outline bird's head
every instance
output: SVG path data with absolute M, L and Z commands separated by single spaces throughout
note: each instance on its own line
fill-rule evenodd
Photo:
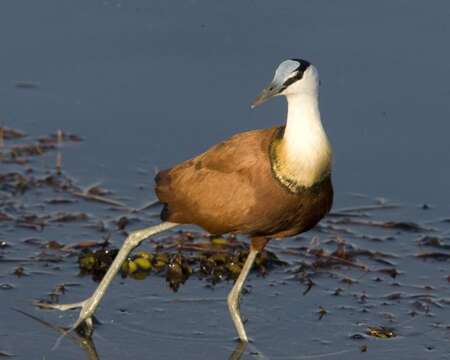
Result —
M 274 96 L 283 95 L 287 96 L 292 95 L 298 95 L 305 94 L 315 96 L 318 94 L 319 78 L 317 69 L 311 64 L 308 61 L 300 59 L 290 59 L 282 62 L 276 70 L 272 81 L 260 94 L 251 105 L 253 108 L 263 103 L 270 98 Z

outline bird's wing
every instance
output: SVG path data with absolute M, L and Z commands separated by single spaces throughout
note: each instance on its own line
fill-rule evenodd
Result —
M 255 188 L 253 184 L 262 173 L 270 172 L 270 162 L 268 154 L 268 146 L 276 128 L 271 128 L 240 133 L 212 147 L 205 152 L 170 169 L 158 173 L 155 179 L 156 183 L 155 191 L 160 201 L 167 204 L 162 214 L 164 220 L 183 223 L 194 223 L 204 227 L 211 231 L 218 227 L 220 221 L 230 227 L 236 226 L 246 209 L 241 204 L 251 207 L 254 197 Z M 207 223 L 213 223 L 209 227 Z

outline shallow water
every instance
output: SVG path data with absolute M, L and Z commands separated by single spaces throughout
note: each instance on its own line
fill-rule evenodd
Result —
M 436 251 L 448 254 L 449 250 L 419 246 L 417 241 L 427 235 L 437 237 L 448 246 L 450 234 L 448 185 L 450 177 L 448 133 L 450 129 L 448 101 L 450 96 L 448 51 L 450 5 L 445 2 L 392 1 L 363 2 L 285 1 L 280 5 L 273 2 L 215 2 L 189 1 L 175 4 L 162 1 L 84 1 L 7 1 L 0 3 L 0 42 L 2 46 L 2 70 L 0 74 L 0 124 L 26 131 L 31 138 L 61 129 L 84 136 L 83 143 L 63 145 L 63 170 L 84 187 L 97 182 L 114 191 L 114 198 L 137 208 L 154 198 L 151 179 L 155 168 L 163 168 L 194 155 L 235 132 L 283 123 L 285 102 L 278 98 L 253 111 L 248 105 L 270 78 L 275 66 L 286 57 L 305 57 L 317 65 L 321 74 L 321 105 L 324 123 L 335 150 L 334 180 L 336 192 L 335 210 L 378 203 L 399 204 L 399 208 L 360 212 L 325 219 L 320 227 L 300 238 L 271 243 L 270 248 L 291 265 L 275 269 L 264 278 L 252 273 L 242 308 L 253 343 L 245 351 L 241 359 L 381 358 L 436 359 L 450 357 L 449 260 L 419 259 L 415 254 Z M 102 323 L 93 336 L 99 359 L 146 356 L 161 359 L 188 358 L 229 358 L 236 345 L 224 299 L 232 284 L 224 281 L 210 289 L 205 282 L 192 278 L 174 294 L 161 277 L 151 276 L 141 283 L 130 279 L 115 281 L 97 314 Z M 54 324 L 69 325 L 77 314 L 34 310 L 30 300 L 44 298 L 59 283 L 75 282 L 59 301 L 75 301 L 90 295 L 96 284 L 87 277 L 79 278 L 75 256 L 58 263 L 33 261 L 40 250 L 21 241 L 33 237 L 65 243 L 101 239 L 102 234 L 84 225 L 103 220 L 108 223 L 126 213 L 80 200 L 70 205 L 42 205 L 45 199 L 59 194 L 37 189 L 15 199 L 29 212 L 84 211 L 92 217 L 86 223 L 52 224 L 39 232 L 0 221 L 0 240 L 6 240 L 12 247 L 0 249 L 0 284 L 13 284 L 13 289 L 0 289 L 0 350 L 22 359 L 71 359 L 90 358 L 76 343 L 66 339 L 52 352 L 58 333 L 11 309 L 18 308 Z M 370 271 L 341 264 L 313 275 L 314 285 L 309 293 L 296 277 L 296 264 L 309 259 L 297 247 L 308 247 L 313 236 L 320 238 L 320 245 L 333 252 L 337 237 L 359 248 L 391 254 L 390 265 L 359 255 L 355 260 L 367 266 Z M 423 227 L 418 232 L 353 223 L 358 220 L 415 222 Z M 391 326 L 399 336 L 382 340 L 365 335 L 369 326 Z M 34 159 L 30 166 L 54 171 L 55 153 Z M 156 221 L 151 210 L 137 220 L 133 228 Z M 31 275 L 19 278 L 10 273 L 20 264 Z M 395 267 L 400 273 L 395 279 L 377 270 Z M 115 230 L 111 239 L 117 247 L 125 236 Z M 23 167 L 1 164 L 1 174 Z M 328 313 L 319 321 L 319 305 Z

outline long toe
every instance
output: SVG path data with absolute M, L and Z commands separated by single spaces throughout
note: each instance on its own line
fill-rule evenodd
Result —
M 62 311 L 65 311 L 78 308 L 82 308 L 85 302 L 81 302 L 68 304 L 51 304 L 38 301 L 34 301 L 33 304 L 38 307 L 42 309 L 54 309 Z
M 40 302 L 34 302 L 34 305 L 40 308 L 45 309 L 53 309 L 63 311 L 80 308 L 81 310 L 78 318 L 75 324 L 66 332 L 77 331 L 81 336 L 85 337 L 90 338 L 94 330 L 93 314 L 93 310 L 91 306 L 92 297 L 85 300 L 77 303 L 65 304 L 51 304 Z

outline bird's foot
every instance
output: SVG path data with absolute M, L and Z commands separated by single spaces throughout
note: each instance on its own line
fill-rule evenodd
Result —
M 85 300 L 77 303 L 65 304 L 51 304 L 39 301 L 34 302 L 34 305 L 42 309 L 56 309 L 61 311 L 65 311 L 78 308 L 83 308 L 84 303 L 87 302 L 88 299 Z
M 44 309 L 54 309 L 58 310 L 63 311 L 80 308 L 80 313 L 77 321 L 67 330 L 67 334 L 68 333 L 75 330 L 81 335 L 85 337 L 91 337 L 94 331 L 93 310 L 92 304 L 94 299 L 92 297 L 83 301 L 75 303 L 67 304 L 51 304 L 40 302 L 33 303 L 38 307 Z

